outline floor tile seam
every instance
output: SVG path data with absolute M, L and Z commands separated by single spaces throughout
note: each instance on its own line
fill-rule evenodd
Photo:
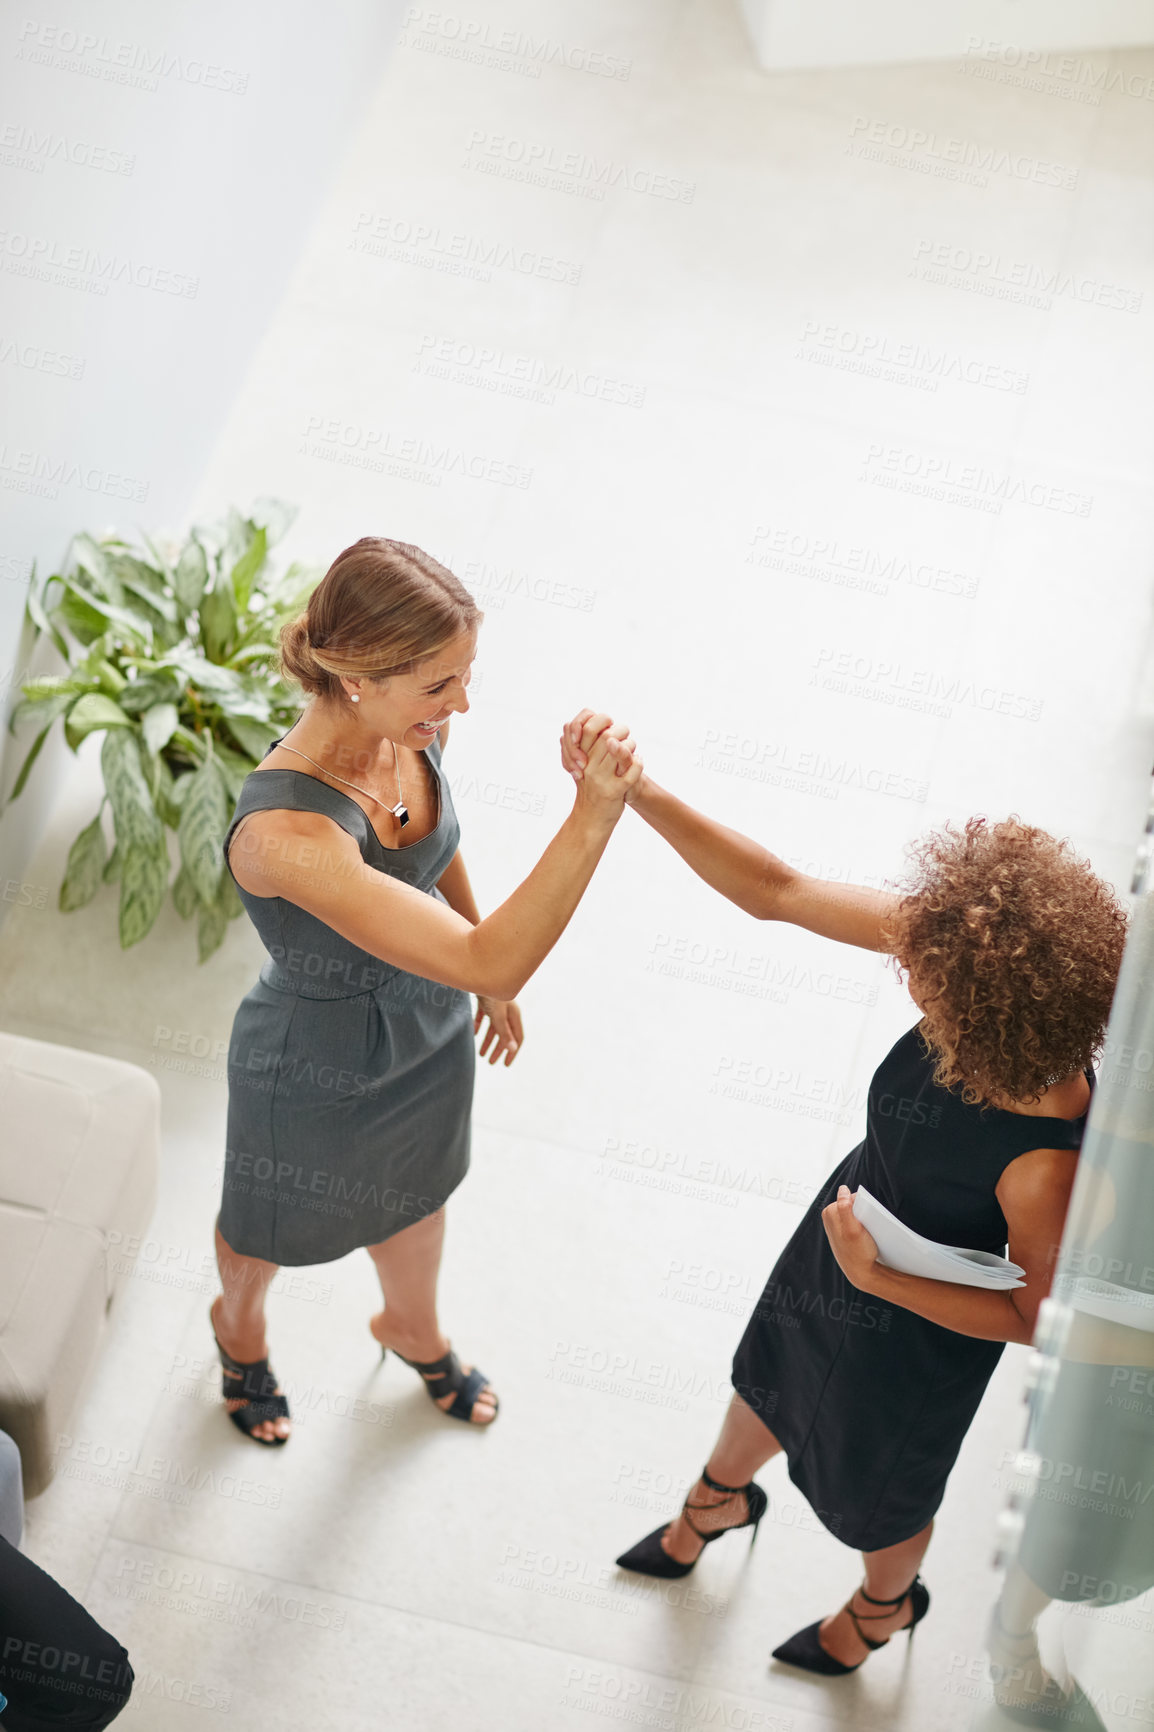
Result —
M 602 1653 L 542 1640 L 412 1607 L 393 1601 L 332 1589 L 324 1585 L 280 1576 L 242 1564 L 235 1564 L 143 1540 L 110 1534 L 116 1543 L 178 1559 L 183 1562 L 260 1578 L 278 1587 L 313 1594 L 329 1594 L 352 1605 L 413 1618 L 421 1622 L 487 1637 L 495 1636 L 525 1648 L 598 1662 L 616 1664 L 660 1678 L 667 1676 L 644 1666 L 633 1666 Z M 697 1665 L 704 1640 L 703 1634 L 694 1647 L 693 1665 Z M 691 1680 L 671 1675 L 667 1681 L 681 1683 Z
M 99 1568 L 110 1539 L 118 1538 L 114 1531 L 126 1500 L 135 1495 L 127 1485 L 122 1492 L 104 1526 L 104 1534 L 97 1551 L 86 1582 L 85 1601 L 90 1593 L 96 1573 Z M 141 1424 L 140 1433 L 142 1440 L 147 1436 L 156 1422 L 167 1392 L 161 1384 L 156 1390 L 155 1398 Z M 103 1358 L 97 1368 L 88 1399 L 93 1399 L 94 1387 L 104 1363 Z M 192 1302 L 200 1296 L 192 1295 L 189 1299 L 189 1313 L 191 1314 Z M 183 1323 L 183 1329 L 187 1329 L 189 1321 L 187 1316 Z

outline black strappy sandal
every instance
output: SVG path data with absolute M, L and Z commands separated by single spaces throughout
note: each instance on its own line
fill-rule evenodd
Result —
M 823 1648 L 819 1640 L 820 1620 L 791 1637 L 773 1651 L 773 1658 L 798 1668 L 821 1675 L 840 1676 L 856 1670 L 865 1660 L 849 1665 L 838 1660 Z M 868 1603 L 881 1607 L 898 1608 L 908 1597 L 911 1602 L 912 1616 L 908 1625 L 903 1625 L 897 1633 L 908 1632 L 911 1639 L 915 1628 L 929 1609 L 930 1595 L 919 1575 L 901 1595 L 892 1600 L 880 1600 L 868 1595 L 862 1587 L 855 1591 Z M 880 1621 L 894 1613 L 883 1611 L 872 1615 L 856 1614 L 852 1609 L 852 1597 L 844 1608 L 850 1618 L 860 1639 L 869 1650 L 875 1651 L 885 1646 L 891 1638 L 879 1642 L 868 1637 L 860 1627 L 863 1622 Z
M 747 1502 L 747 1514 L 744 1522 L 725 1525 L 703 1533 L 691 1520 L 688 1511 L 720 1510 L 724 1504 L 692 1504 L 687 1497 L 681 1512 L 692 1532 L 703 1541 L 703 1547 L 729 1532 L 752 1526 L 751 1546 L 756 1538 L 759 1524 L 768 1509 L 768 1498 L 763 1488 L 753 1481 L 736 1488 L 720 1484 L 703 1469 L 700 1478 L 709 1489 L 733 1496 L 744 1494 Z M 687 1564 L 674 1559 L 660 1543 L 671 1524 L 667 1523 L 644 1538 L 616 1560 L 618 1567 L 646 1575 L 666 1579 L 686 1576 L 695 1566 L 697 1559 Z
M 239 1362 L 226 1352 L 216 1334 L 210 1305 L 210 1324 L 222 1366 L 222 1395 L 225 1400 L 243 1400 L 246 1405 L 228 1412 L 228 1417 L 240 1431 L 265 1447 L 278 1447 L 288 1442 L 288 1437 L 280 1436 L 268 1439 L 255 1436 L 255 1427 L 272 1420 L 290 1417 L 287 1399 L 278 1389 L 276 1377 L 271 1371 L 267 1358 L 252 1362 Z
M 394 1348 L 397 1358 L 421 1374 L 429 1397 L 436 1404 L 451 1392 L 456 1396 L 450 1407 L 438 1409 L 450 1417 L 470 1423 L 477 1399 L 483 1390 L 488 1390 L 493 1404 L 494 1420 L 499 1409 L 499 1402 L 484 1373 L 474 1366 L 466 1375 L 455 1351 L 450 1347 L 449 1351 L 438 1361 L 423 1363 L 408 1360 Z M 483 1429 L 494 1422 L 488 1420 L 477 1423 L 477 1429 Z M 385 1359 L 388 1349 L 381 1345 L 381 1360 Z

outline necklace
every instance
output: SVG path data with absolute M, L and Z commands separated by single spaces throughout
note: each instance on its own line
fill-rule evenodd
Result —
M 369 791 L 340 777 L 329 771 L 302 752 L 295 748 L 288 747 L 281 742 L 281 748 L 293 752 L 312 764 L 326 775 L 366 795 L 376 803 L 382 805 L 396 817 L 401 828 L 409 823 L 409 812 L 403 801 L 403 796 L 396 743 L 393 741 L 394 765 L 398 791 L 398 803 L 391 807 Z

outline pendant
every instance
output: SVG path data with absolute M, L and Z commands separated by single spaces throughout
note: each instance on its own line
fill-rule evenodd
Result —
M 390 809 L 394 816 L 396 817 L 401 828 L 405 827 L 409 821 L 409 813 L 407 808 L 403 803 L 399 803 Z

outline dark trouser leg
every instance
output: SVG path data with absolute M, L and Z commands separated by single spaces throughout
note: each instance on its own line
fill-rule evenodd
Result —
M 0 1717 L 4 1732 L 42 1732 L 58 1728 L 76 1732 L 102 1732 L 119 1714 L 129 1700 L 134 1679 L 126 1650 L 64 1588 L 31 1560 L 0 1537 L 0 1690 L 9 1700 Z

